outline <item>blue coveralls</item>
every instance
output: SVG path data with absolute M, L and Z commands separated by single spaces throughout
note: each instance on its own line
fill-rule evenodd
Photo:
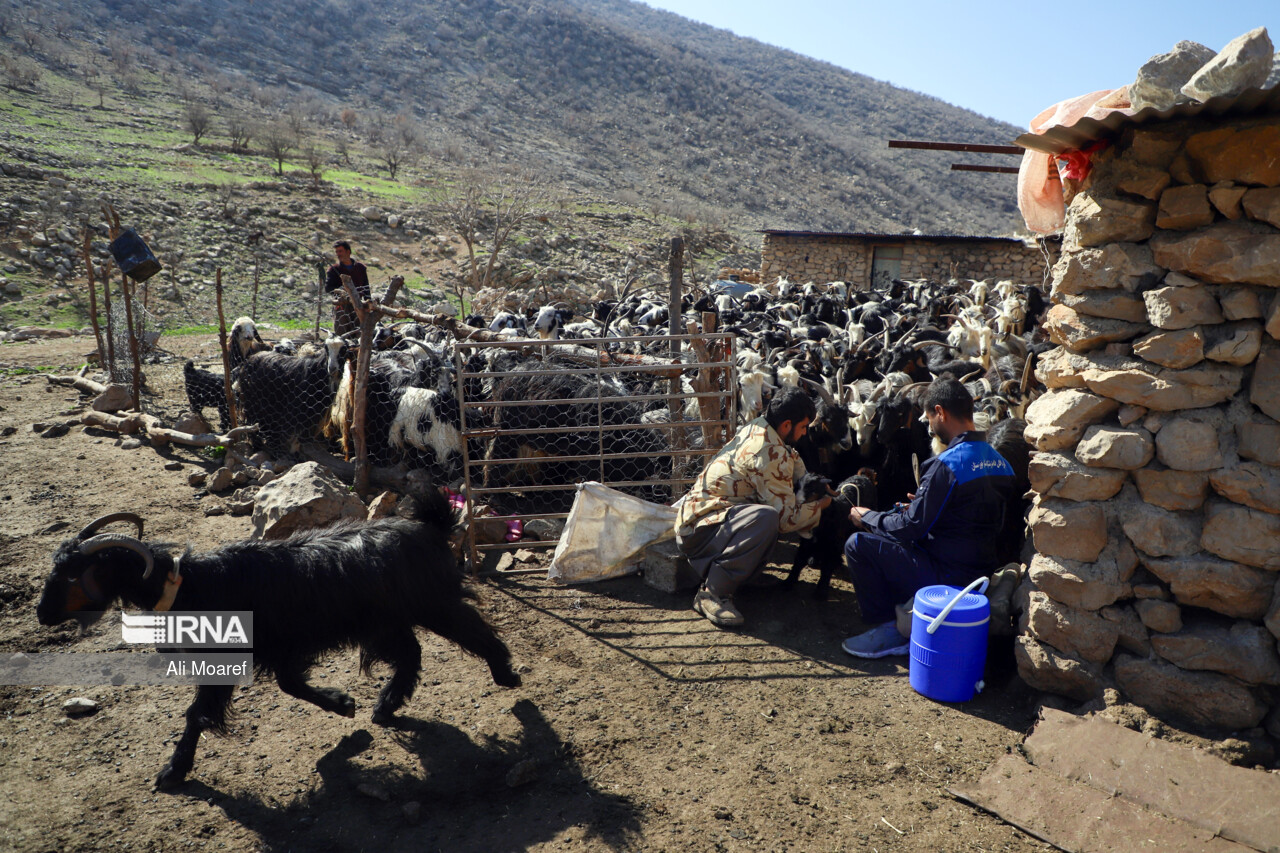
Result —
M 956 436 L 942 454 L 924 462 L 915 499 L 908 506 L 884 512 L 870 511 L 862 517 L 868 532 L 856 532 L 845 544 L 846 563 L 853 581 L 865 623 L 876 625 L 895 619 L 894 606 L 908 600 L 922 587 L 941 583 L 961 587 L 996 568 L 997 540 L 1002 528 L 1004 503 L 1015 480 L 1011 467 L 986 440 L 983 432 L 969 431 Z

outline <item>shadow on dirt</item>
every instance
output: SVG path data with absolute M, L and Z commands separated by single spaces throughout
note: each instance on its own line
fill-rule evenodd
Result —
M 690 609 L 693 590 L 671 594 L 651 588 L 636 576 L 565 588 L 537 576 L 512 576 L 495 580 L 496 589 L 671 681 L 685 683 L 707 682 L 908 678 L 907 656 L 868 660 L 851 657 L 840 648 L 842 639 L 871 627 L 862 623 L 851 585 L 836 580 L 830 600 L 821 602 L 811 598 L 817 572 L 809 569 L 795 590 L 742 587 L 735 598 L 748 623 L 740 630 L 721 631 Z M 1010 637 L 990 639 L 984 691 L 969 702 L 953 705 L 957 710 L 1021 731 L 1028 725 L 1028 707 L 1035 695 L 1017 676 Z M 784 564 L 776 551 L 770 565 L 773 576 L 782 576 Z
M 422 774 L 408 774 L 362 756 L 374 746 L 374 736 L 362 729 L 342 738 L 316 765 L 321 780 L 289 803 L 270 803 L 254 796 L 228 796 L 200 782 L 187 782 L 178 794 L 217 802 L 229 817 L 260 837 L 266 851 L 328 851 L 520 850 L 548 841 L 574 827 L 590 848 L 625 850 L 640 830 L 639 810 L 628 798 L 595 789 L 583 774 L 570 745 L 557 734 L 533 702 L 520 699 L 509 712 L 520 722 L 520 733 L 513 739 L 482 735 L 479 743 L 453 725 L 404 717 L 393 739 L 420 762 Z

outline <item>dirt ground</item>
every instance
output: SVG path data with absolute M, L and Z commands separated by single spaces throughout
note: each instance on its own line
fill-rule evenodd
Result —
M 837 579 L 834 600 L 817 604 L 808 597 L 816 572 L 792 596 L 766 590 L 740 600 L 749 624 L 740 632 L 720 632 L 689 609 L 690 594 L 662 594 L 635 578 L 564 588 L 533 574 L 484 580 L 481 607 L 511 647 L 525 686 L 509 691 L 491 684 L 485 666 L 437 637 L 424 636 L 424 677 L 398 728 L 373 726 L 368 715 L 380 683 L 359 674 L 354 653 L 335 654 L 313 672 L 315 681 L 351 692 L 358 704 L 355 720 L 332 716 L 281 693 L 271 681 L 236 691 L 233 734 L 203 739 L 191 777 L 174 793 L 155 793 L 152 784 L 180 731 L 191 692 L 159 687 L 0 687 L 0 850 L 418 850 L 1018 851 L 1049 847 L 947 795 L 948 786 L 974 779 L 1001 754 L 1016 748 L 1035 720 L 1036 698 L 1016 676 L 1008 644 L 992 648 L 986 691 L 969 704 L 944 706 L 911 691 L 903 659 L 860 662 L 840 651 L 839 639 L 862 629 L 851 587 Z M 17 429 L 0 441 L 0 653 L 97 647 L 110 640 L 104 628 L 40 627 L 33 612 L 55 546 L 87 521 L 108 511 L 135 510 L 147 520 L 147 536 L 206 548 L 249 535 L 249 518 L 203 515 L 208 498 L 187 483 L 189 473 L 216 467 L 189 449 L 122 448 L 119 436 L 75 425 L 61 438 L 41 438 L 31 426 L 77 419 L 87 401 L 21 368 L 77 369 L 92 348 L 92 337 L 0 345 L 0 430 Z M 180 361 L 147 367 L 150 410 L 169 420 L 185 408 Z M 207 336 L 162 341 L 176 354 L 213 356 L 216 340 Z M 95 716 L 71 721 L 61 707 L 70 696 L 87 696 L 101 705 Z

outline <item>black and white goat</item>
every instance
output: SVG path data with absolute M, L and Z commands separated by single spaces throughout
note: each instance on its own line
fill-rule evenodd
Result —
M 537 313 L 532 325 L 539 339 L 546 340 L 559 340 L 564 327 L 574 316 L 572 311 L 564 307 L 544 306 Z
M 219 429 L 223 432 L 229 429 L 231 420 L 225 392 L 223 375 L 196 367 L 193 361 L 188 360 L 184 366 L 184 387 L 188 401 L 195 413 L 200 414 L 205 407 L 215 407 L 219 415 Z M 228 358 L 233 383 L 240 367 L 251 355 L 273 349 L 261 337 L 252 318 L 240 317 L 233 323 L 228 342 Z
M 58 548 L 36 612 L 41 625 L 56 625 L 73 618 L 89 625 L 116 601 L 148 610 L 213 611 L 251 611 L 255 614 L 253 656 L 256 673 L 272 675 L 285 693 L 342 716 L 355 717 L 355 701 L 337 689 L 309 685 L 307 673 L 321 655 L 339 649 L 359 647 L 363 672 L 378 660 L 390 664 L 394 673 L 381 692 L 373 712 L 373 722 L 388 726 L 418 684 L 422 655 L 414 627 L 430 630 L 486 661 L 495 683 L 514 688 L 521 679 L 511 668 L 509 649 L 466 599 L 472 598 L 447 541 L 457 518 L 444 495 L 433 490 L 419 501 L 417 518 L 341 523 L 325 530 L 302 532 L 282 541 L 243 541 L 208 552 L 177 554 L 173 548 L 118 534 L 98 534 L 99 529 L 114 521 L 132 522 L 142 537 L 143 519 L 129 512 L 98 518 Z M 234 686 L 201 685 L 186 713 L 186 726 L 170 760 L 156 780 L 157 788 L 170 789 L 181 783 L 193 767 L 196 746 L 204 729 L 225 733 Z

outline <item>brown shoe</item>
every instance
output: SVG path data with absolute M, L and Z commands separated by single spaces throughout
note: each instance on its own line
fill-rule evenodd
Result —
M 693 602 L 693 609 L 705 617 L 714 625 L 722 628 L 742 626 L 745 621 L 744 617 L 734 605 L 730 597 L 719 598 L 708 590 L 704 588 L 698 591 Z

